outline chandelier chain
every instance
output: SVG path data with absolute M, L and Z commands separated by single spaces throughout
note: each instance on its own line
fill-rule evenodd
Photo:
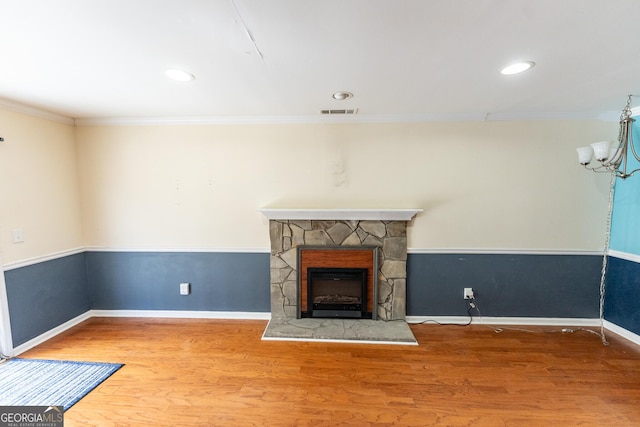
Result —
M 625 107 L 622 112 L 620 119 L 621 121 L 630 118 L 632 114 L 631 108 L 632 96 L 634 95 L 628 95 L 628 99 Z
M 613 204 L 616 175 L 615 173 L 610 173 L 610 180 L 608 206 L 605 233 L 605 241 L 603 253 L 601 273 L 599 292 L 600 293 L 599 308 L 600 332 L 601 341 L 603 345 L 608 346 L 609 344 L 606 338 L 604 323 L 604 310 L 606 281 L 606 274 L 608 258 L 608 254 L 610 243 L 611 227 Z

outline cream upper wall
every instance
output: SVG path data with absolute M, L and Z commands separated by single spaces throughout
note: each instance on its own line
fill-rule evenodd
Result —
M 75 128 L 70 125 L 7 110 L 0 109 L 0 135 L 6 140 L 0 143 L 0 248 L 4 265 L 79 248 L 83 246 L 75 138 Z M 13 229 L 22 229 L 24 233 L 24 243 L 13 243 L 12 234 Z
M 409 247 L 415 250 L 461 249 L 466 250 L 602 250 L 608 195 L 608 177 L 584 171 L 577 163 L 575 148 L 600 139 L 613 139 L 617 134 L 617 124 L 591 121 L 364 124 L 177 125 L 76 127 L 85 243 L 89 247 L 144 249 L 267 250 L 269 246 L 268 221 L 256 210 L 263 207 L 296 208 L 420 208 L 425 210 L 409 226 Z

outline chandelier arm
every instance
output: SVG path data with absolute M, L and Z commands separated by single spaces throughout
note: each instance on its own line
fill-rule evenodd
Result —
M 602 165 L 598 166 L 589 167 L 588 165 L 584 165 L 585 169 L 598 173 L 609 173 L 613 172 L 612 170 L 608 169 Z
M 635 148 L 633 140 L 633 136 L 632 133 L 629 133 L 629 139 L 628 139 L 631 150 L 634 157 L 637 161 L 640 161 L 640 156 L 638 156 L 638 155 Z
M 613 173 L 617 177 L 622 178 L 620 179 L 625 179 L 631 176 L 640 170 L 640 168 L 634 170 L 628 173 L 612 168 L 608 168 L 604 166 L 600 166 L 590 167 L 588 165 L 584 165 L 584 168 L 590 171 L 597 173 Z
M 613 170 L 616 172 L 616 175 L 621 177 L 624 179 L 628 176 L 627 171 L 628 150 L 626 136 L 627 134 L 625 130 L 625 139 L 622 156 L 621 161 L 622 166 L 622 170 L 620 170 L 620 165 Z
M 620 124 L 618 139 L 618 144 L 616 150 L 616 157 L 619 157 L 620 162 L 626 157 L 627 147 L 628 131 L 628 127 L 625 121 L 621 119 Z
M 638 168 L 628 173 L 626 172 L 623 173 L 619 171 L 616 171 L 616 176 L 621 178 L 624 179 L 625 179 L 632 176 L 633 175 L 637 172 L 640 171 L 640 168 Z

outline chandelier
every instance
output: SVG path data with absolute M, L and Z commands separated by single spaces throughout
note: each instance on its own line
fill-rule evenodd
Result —
M 632 133 L 632 128 L 634 120 L 631 116 L 632 112 L 630 107 L 631 103 L 632 95 L 629 95 L 626 105 L 622 112 L 620 119 L 620 128 L 618 137 L 617 146 L 612 148 L 610 141 L 603 141 L 594 143 L 587 147 L 581 147 L 577 149 L 579 161 L 586 169 L 598 172 L 613 173 L 618 178 L 625 179 L 631 176 L 640 169 L 638 168 L 629 172 L 626 170 L 630 152 L 638 163 L 640 161 L 640 157 L 637 153 L 634 145 Z M 594 156 L 599 163 L 593 166 L 589 166 Z

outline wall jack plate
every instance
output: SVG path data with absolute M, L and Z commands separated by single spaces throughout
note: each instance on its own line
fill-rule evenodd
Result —
M 24 234 L 23 229 L 19 228 L 17 228 L 12 230 L 12 242 L 15 243 L 20 243 L 24 242 Z
M 190 283 L 180 283 L 180 295 L 189 295 L 190 293 Z
M 465 300 L 473 299 L 474 297 L 474 293 L 472 288 L 464 288 L 463 292 L 463 296 Z

